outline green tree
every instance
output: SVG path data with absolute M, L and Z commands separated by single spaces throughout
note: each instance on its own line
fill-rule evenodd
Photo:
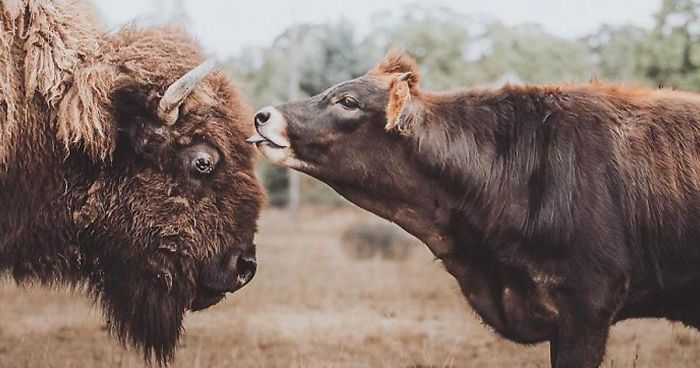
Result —
M 382 16 L 363 44 L 364 48 L 373 48 L 376 59 L 387 49 L 395 48 L 409 51 L 419 62 L 424 79 L 424 87 L 431 89 L 452 89 L 493 83 L 508 74 L 516 75 L 525 82 L 536 83 L 548 83 L 574 80 L 579 81 L 588 79 L 595 68 L 586 40 L 568 40 L 549 34 L 540 25 L 529 24 L 511 27 L 490 19 L 480 19 L 456 13 L 449 9 L 418 6 L 409 8 L 399 17 Z
M 587 44 L 582 40 L 569 40 L 555 36 L 545 31 L 540 25 L 530 24 L 508 27 L 498 22 L 494 22 L 488 26 L 482 38 L 484 43 L 488 46 L 484 55 L 472 66 L 482 74 L 484 82 L 496 80 L 500 76 L 510 71 L 515 72 L 524 82 L 539 84 L 572 81 L 583 81 L 589 79 L 594 69 L 594 64 Z
M 397 16 L 393 17 L 387 13 L 377 14 L 372 30 L 363 42 L 361 48 L 366 56 L 370 57 L 375 63 L 389 49 L 405 50 L 415 57 L 420 65 L 424 88 L 439 89 L 452 88 L 469 80 L 470 71 L 468 67 L 467 55 L 470 50 L 472 37 L 466 25 L 479 23 L 469 17 L 455 13 L 448 8 L 438 8 L 417 5 L 408 7 Z
M 651 60 L 647 44 L 650 40 L 651 35 L 649 30 L 633 26 L 612 27 L 604 25 L 593 35 L 588 38 L 592 51 L 597 59 L 599 75 L 603 79 L 616 81 L 649 83 L 653 82 L 647 77 L 646 72 Z
M 698 39 L 700 35 L 700 2 L 693 0 L 664 0 L 660 10 L 656 15 L 656 25 L 649 39 L 645 44 L 646 48 L 645 53 L 650 58 L 644 75 L 658 85 L 666 85 L 689 90 L 700 90 L 700 50 L 698 50 Z

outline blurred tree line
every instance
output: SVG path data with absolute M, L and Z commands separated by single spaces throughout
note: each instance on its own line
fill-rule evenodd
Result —
M 298 57 L 299 97 L 315 95 L 336 83 L 363 75 L 390 49 L 402 49 L 413 55 L 419 63 L 423 77 L 423 88 L 437 90 L 463 88 L 479 85 L 499 85 L 506 82 L 542 84 L 565 82 L 586 82 L 592 78 L 654 86 L 664 86 L 700 92 L 700 0 L 663 0 L 655 18 L 655 26 L 651 29 L 628 26 L 603 26 L 592 34 L 576 39 L 563 38 L 548 32 L 537 24 L 507 26 L 496 20 L 457 14 L 450 9 L 415 4 L 398 13 L 383 12 L 374 15 L 368 31 L 358 32 L 353 24 L 344 21 L 322 24 L 298 24 L 283 32 L 269 47 L 249 48 L 227 61 L 226 66 L 232 77 L 256 104 L 277 104 L 288 100 L 290 71 L 289 55 L 294 51 Z M 281 206 L 287 204 L 287 171 L 264 162 L 260 174 L 268 190 L 271 204 Z M 335 204 L 344 202 L 321 183 L 305 178 L 302 182 L 302 201 Z

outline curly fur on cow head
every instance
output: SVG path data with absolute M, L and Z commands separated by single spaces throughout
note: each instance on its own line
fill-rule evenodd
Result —
M 412 56 L 404 52 L 392 50 L 368 73 L 382 77 L 389 76 L 393 76 L 399 74 L 410 73 L 410 78 L 406 79 L 411 88 L 417 89 L 420 81 L 420 74 L 417 62 Z
M 413 101 L 415 96 L 419 94 L 420 73 L 415 59 L 409 55 L 402 52 L 393 51 L 388 53 L 383 60 L 379 62 L 369 74 L 386 84 L 388 80 L 389 88 L 389 101 L 386 107 L 387 122 L 385 128 L 388 131 L 395 129 L 402 133 L 406 133 L 415 122 L 420 119 L 421 112 L 420 103 Z
M 255 271 L 253 238 L 263 197 L 252 163 L 253 149 L 244 140 L 251 132 L 252 111 L 243 97 L 221 73 L 213 73 L 200 82 L 180 106 L 177 122 L 165 124 L 158 115 L 158 107 L 166 88 L 205 60 L 199 47 L 182 31 L 171 28 L 126 28 L 112 35 L 100 33 L 76 12 L 81 8 L 72 1 L 19 1 L 20 6 L 9 8 L 14 2 L 0 3 L 0 21 L 4 30 L 11 28 L 17 37 L 0 32 L 0 73 L 0 106 L 0 136 L 0 273 L 11 272 L 16 282 L 66 283 L 85 286 L 104 310 L 110 331 L 124 343 L 138 348 L 149 361 L 169 362 L 182 331 L 182 320 L 186 311 L 203 309 L 221 300 L 225 294 L 243 286 Z M 38 34 L 47 29 L 55 33 L 52 42 L 43 42 Z M 24 67 L 27 60 L 39 65 Z M 28 37 L 37 41 L 25 46 Z

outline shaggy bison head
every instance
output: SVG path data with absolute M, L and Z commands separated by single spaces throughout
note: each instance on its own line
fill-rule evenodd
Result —
M 194 68 L 169 85 L 162 94 L 139 85 L 124 85 L 114 91 L 114 113 L 120 127 L 112 165 L 104 169 L 88 189 L 84 204 L 74 211 L 73 216 L 79 235 L 78 241 L 91 263 L 86 266 L 91 283 L 107 310 L 113 328 L 120 336 L 155 352 L 158 358 L 166 357 L 178 339 L 184 310 L 204 309 L 220 301 L 226 293 L 235 291 L 250 281 L 256 270 L 255 251 L 253 243 L 254 224 L 259 208 L 259 191 L 248 162 L 249 152 L 238 147 L 242 139 L 234 124 L 237 120 L 236 112 L 229 110 L 234 104 L 225 89 L 201 97 L 191 96 L 195 88 L 205 89 L 206 84 L 222 83 L 221 77 L 211 76 L 211 82 L 205 81 L 214 64 L 207 62 Z
M 86 285 L 91 295 L 103 306 L 109 329 L 120 340 L 141 350 L 147 358 L 163 363 L 170 359 L 180 335 L 184 312 L 204 309 L 219 302 L 227 293 L 238 290 L 250 281 L 256 270 L 254 235 L 263 195 L 253 170 L 253 151 L 244 141 L 251 132 L 247 123 L 252 114 L 238 92 L 212 62 L 205 62 L 197 47 L 180 32 L 158 29 L 149 31 L 127 30 L 103 41 L 104 54 L 77 67 L 55 112 L 43 108 L 29 112 L 37 116 L 36 124 L 54 119 L 56 128 L 27 129 L 26 143 L 9 169 L 9 179 L 0 182 L 0 204 L 7 204 L 0 214 L 0 266 L 7 266 L 19 282 L 39 280 L 47 284 L 66 281 L 78 285 Z M 53 142 L 66 144 L 66 151 Z

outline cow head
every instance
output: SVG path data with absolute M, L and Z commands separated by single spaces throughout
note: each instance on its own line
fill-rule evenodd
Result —
M 35 185 L 13 185 L 21 200 L 14 200 L 13 221 L 7 228 L 14 231 L 18 260 L 12 267 L 15 279 L 51 283 L 67 279 L 73 283 L 84 284 L 104 309 L 110 331 L 123 342 L 138 348 L 148 357 L 163 363 L 170 359 L 182 330 L 183 315 L 187 312 L 208 308 L 248 283 L 256 271 L 254 235 L 263 195 L 253 169 L 254 149 L 244 141 L 253 131 L 246 122 L 253 116 L 245 100 L 211 61 L 205 61 L 196 45 L 182 33 L 166 29 L 126 30 L 104 41 L 105 54 L 76 68 L 62 100 L 58 103 L 56 118 L 58 139 L 67 149 L 44 150 L 43 155 L 57 154 L 55 159 L 41 159 L 33 168 Z M 32 212 L 21 208 L 36 206 Z
M 428 170 L 420 158 L 421 143 L 414 130 L 423 125 L 429 113 L 430 98 L 419 90 L 419 74 L 414 59 L 402 53 L 390 53 L 377 66 L 361 77 L 335 85 L 317 96 L 275 107 L 265 107 L 255 115 L 256 134 L 248 139 L 271 161 L 306 173 L 325 182 L 342 195 L 356 204 L 396 223 L 425 242 L 438 256 L 451 251 L 451 245 L 446 243 L 443 230 L 449 220 L 449 210 L 441 204 L 449 201 L 432 168 Z
M 404 54 L 392 53 L 364 76 L 335 85 L 324 92 L 306 100 L 294 102 L 275 107 L 265 107 L 255 115 L 255 125 L 258 133 L 249 139 L 267 158 L 275 162 L 307 173 L 326 182 L 345 195 L 354 188 L 361 189 L 368 196 L 395 198 L 410 194 L 401 190 L 413 184 L 415 170 L 411 149 L 404 134 L 421 115 L 421 103 L 417 100 L 419 76 L 414 60 Z

